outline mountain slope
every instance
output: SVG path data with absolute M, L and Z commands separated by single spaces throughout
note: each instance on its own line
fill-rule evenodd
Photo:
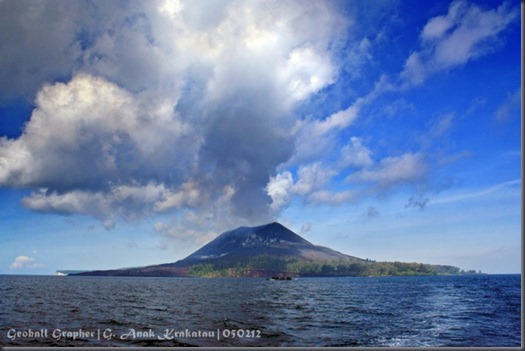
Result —
M 224 259 L 234 257 L 238 260 L 264 254 L 268 255 L 291 256 L 307 260 L 320 260 L 359 259 L 354 257 L 343 254 L 325 247 L 314 245 L 280 224 L 276 222 L 256 227 L 242 227 L 229 231 L 225 232 L 212 241 L 182 260 L 175 263 L 178 266 L 186 266 L 192 264 L 201 263 L 213 260 Z

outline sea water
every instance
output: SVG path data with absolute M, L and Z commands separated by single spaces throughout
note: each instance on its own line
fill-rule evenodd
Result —
M 5 346 L 302 346 L 450 346 L 521 346 L 521 275 L 404 276 L 398 277 L 299 278 L 291 281 L 276 281 L 259 278 L 194 278 L 31 276 L 2 275 L 0 279 L 0 345 Z

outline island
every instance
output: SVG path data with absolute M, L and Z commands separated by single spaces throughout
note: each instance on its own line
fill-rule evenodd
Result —
M 287 278 L 306 277 L 378 276 L 435 275 L 452 275 L 464 273 L 459 267 L 448 265 L 440 265 L 410 262 L 399 262 L 377 261 L 350 256 L 326 247 L 313 244 L 279 223 L 274 222 L 256 227 L 241 227 L 225 232 L 184 259 L 171 263 L 141 267 L 77 272 L 67 275 L 88 276 L 146 276 L 169 277 L 262 277 L 286 280 Z

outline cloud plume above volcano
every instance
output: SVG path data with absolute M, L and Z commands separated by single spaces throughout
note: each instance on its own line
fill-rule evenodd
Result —
M 203 218 L 217 221 L 217 207 L 220 202 L 223 218 L 238 218 L 240 223 L 253 223 L 270 219 L 269 208 L 271 199 L 264 189 L 277 166 L 289 159 L 294 150 L 292 109 L 295 105 L 333 82 L 337 74 L 337 67 L 330 58 L 330 46 L 338 39 L 337 35 L 347 24 L 328 3 L 264 2 L 182 2 L 176 1 L 115 3 L 97 2 L 66 4 L 51 1 L 46 3 L 28 3 L 29 12 L 16 4 L 1 4 L 11 7 L 11 16 L 2 23 L 7 30 L 35 41 L 42 40 L 43 46 L 69 55 L 60 59 L 58 70 L 65 79 L 48 82 L 53 73 L 46 65 L 36 71 L 31 69 L 43 62 L 33 60 L 52 60 L 50 51 L 36 49 L 41 56 L 34 57 L 19 49 L 0 59 L 4 67 L 18 64 L 19 93 L 36 94 L 35 107 L 21 135 L 16 139 L 0 138 L 0 185 L 34 189 L 23 201 L 24 205 L 36 211 L 91 215 L 112 226 L 116 217 L 136 218 L 146 214 L 181 209 L 206 214 Z M 68 28 L 43 39 L 37 27 L 25 28 L 21 20 L 31 24 L 53 22 L 53 28 Z M 56 18 L 57 9 L 63 10 L 66 5 L 72 15 Z M 316 29 L 309 27 L 314 18 L 321 25 Z M 13 78 L 6 73 L 0 79 L 4 82 Z M 13 55 L 25 58 L 18 61 Z M 103 12 L 112 16 L 99 16 Z

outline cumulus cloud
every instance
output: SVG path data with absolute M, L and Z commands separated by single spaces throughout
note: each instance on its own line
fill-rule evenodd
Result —
M 288 171 L 284 171 L 271 178 L 265 190 L 272 199 L 271 209 L 278 210 L 284 207 L 296 196 L 302 197 L 305 202 L 316 205 L 320 204 L 339 205 L 345 203 L 359 201 L 362 197 L 377 194 L 383 194 L 395 188 L 407 185 L 417 187 L 425 182 L 431 167 L 423 153 L 406 153 L 400 156 L 386 157 L 374 161 L 372 153 L 363 143 L 360 137 L 351 137 L 348 143 L 342 147 L 337 158 L 330 164 L 318 161 L 299 166 L 295 175 Z M 333 189 L 332 179 L 343 176 L 348 188 L 338 189 Z
M 346 167 L 350 166 L 359 167 L 365 167 L 370 166 L 373 162 L 371 155 L 371 151 L 367 147 L 363 145 L 361 138 L 355 137 L 351 137 L 348 144 L 344 146 L 341 151 L 341 166 Z
M 62 193 L 41 188 L 22 199 L 22 203 L 27 207 L 35 211 L 47 213 L 59 213 L 65 215 L 69 215 L 78 213 L 90 215 L 101 220 L 107 228 L 113 227 L 115 221 L 119 216 L 129 219 L 138 219 L 147 214 L 164 212 L 172 208 L 196 207 L 207 200 L 205 196 L 200 196 L 200 190 L 194 187 L 192 183 L 184 183 L 179 189 L 171 190 L 163 184 L 148 183 L 142 186 L 138 185 L 116 185 L 105 191 L 73 190 Z
M 379 190 L 386 191 L 391 189 L 395 186 L 416 183 L 424 180 L 428 172 L 429 168 L 422 153 L 407 153 L 400 156 L 383 158 L 379 163 L 351 174 L 346 179 L 347 182 L 365 182 L 375 184 Z
M 333 177 L 339 174 L 340 170 L 335 167 L 324 164 L 320 162 L 315 162 L 298 167 L 296 180 L 290 171 L 285 171 L 278 174 L 270 179 L 265 189 L 272 200 L 270 207 L 274 211 L 278 211 L 285 207 L 294 196 L 302 197 L 307 203 L 314 204 L 323 204 L 338 205 L 353 199 L 354 194 L 348 190 L 338 191 L 334 191 L 326 189 Z
M 406 85 L 416 85 L 420 84 L 436 72 L 458 66 L 483 55 L 490 51 L 489 43 L 499 40 L 498 35 L 519 17 L 520 10 L 517 6 L 511 8 L 509 4 L 505 3 L 494 9 L 484 9 L 475 4 L 471 4 L 463 0 L 457 0 L 451 4 L 446 15 L 434 17 L 428 21 L 421 33 L 421 40 L 422 50 L 413 52 L 406 61 L 404 71 L 400 74 Z
M 10 264 L 9 269 L 13 269 L 34 268 L 39 266 L 38 262 L 37 264 L 36 262 L 36 258 L 28 256 L 22 255 L 17 257 L 16 257 L 14 261 Z
M 337 63 L 332 62 L 330 51 L 348 25 L 329 2 L 184 2 L 166 1 L 112 3 L 101 1 L 66 4 L 57 1 L 1 3 L 2 25 L 11 40 L 0 48 L 10 55 L 0 55 L 2 67 L 0 94 L 7 94 L 6 87 L 18 94 L 35 94 L 35 107 L 21 136 L 15 139 L 0 138 L 0 185 L 33 190 L 22 202 L 35 211 L 69 214 L 87 214 L 100 219 L 110 228 L 118 217 L 131 218 L 173 210 L 179 211 L 170 226 L 196 232 L 215 220 L 216 228 L 271 220 L 270 198 L 265 189 L 277 166 L 290 158 L 294 149 L 294 117 L 291 112 L 296 104 L 334 82 L 338 73 Z M 43 24 L 54 23 L 50 32 L 41 31 Z M 159 227 L 158 232 L 173 235 L 174 231 Z M 35 43 L 32 48 L 19 43 Z
M 300 195 L 304 195 L 310 193 L 314 190 L 323 187 L 335 174 L 334 170 L 328 167 L 324 167 L 319 161 L 314 163 L 299 167 L 298 173 L 298 179 L 294 185 L 294 191 Z
M 278 174 L 270 179 L 266 187 L 267 194 L 272 198 L 271 209 L 275 211 L 279 210 L 287 204 L 290 198 L 290 191 L 294 184 L 293 176 L 290 171 L 285 171 L 285 172 Z
M 421 152 L 403 154 L 399 156 L 393 156 L 374 159 L 372 152 L 359 137 L 351 137 L 346 145 L 342 146 L 337 157 L 328 158 L 333 162 L 325 162 L 317 161 L 300 165 L 294 174 L 287 170 L 271 177 L 266 187 L 267 194 L 272 198 L 271 209 L 276 212 L 287 206 L 294 197 L 301 197 L 306 204 L 317 205 L 322 204 L 336 206 L 345 203 L 355 203 L 366 196 L 383 195 L 398 187 L 408 186 L 418 188 L 425 184 L 431 167 L 425 155 Z M 334 187 L 334 178 L 344 178 L 345 187 Z
M 162 99 L 142 99 L 101 78 L 97 78 L 87 75 L 78 75 L 66 84 L 60 83 L 44 87 L 38 94 L 36 106 L 22 136 L 14 140 L 3 138 L 0 150 L 0 183 L 12 186 L 44 187 L 62 192 L 75 189 L 90 190 L 106 190 L 114 183 L 142 182 L 153 180 L 160 182 L 171 176 L 175 181 L 181 177 L 181 167 L 189 163 L 196 146 L 193 138 L 189 137 L 190 127 L 173 111 L 173 103 Z M 166 168 L 178 170 L 178 174 L 166 175 Z M 177 155 L 173 157 L 174 149 Z

